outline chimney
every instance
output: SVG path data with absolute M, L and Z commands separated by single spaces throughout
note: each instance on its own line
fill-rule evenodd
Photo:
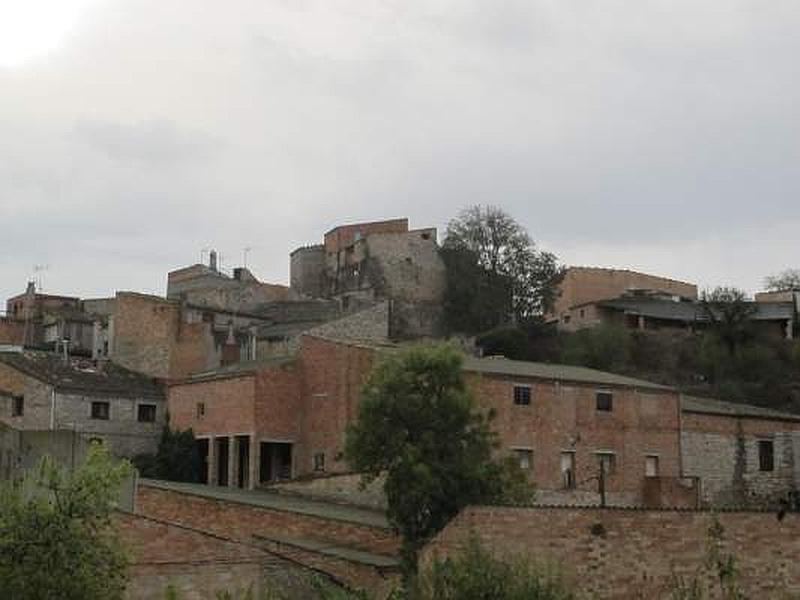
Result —
M 209 254 L 209 267 L 211 270 L 216 272 L 218 270 L 217 259 L 217 254 L 216 250 L 211 250 Z

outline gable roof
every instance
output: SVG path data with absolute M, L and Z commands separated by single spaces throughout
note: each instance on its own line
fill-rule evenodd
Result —
M 526 377 L 589 384 L 651 389 L 666 391 L 676 391 L 674 388 L 642 380 L 593 369 L 579 366 L 521 361 L 499 358 L 480 358 L 466 357 L 463 366 L 465 371 L 480 373 L 518 377 Z
M 164 386 L 152 378 L 108 362 L 96 367 L 92 361 L 72 358 L 69 362 L 65 363 L 62 357 L 50 352 L 26 350 L 21 352 L 0 352 L 0 362 L 22 373 L 52 386 L 59 391 L 74 392 L 90 395 L 102 395 L 122 397 L 145 397 L 153 399 L 164 399 Z
M 800 422 L 800 415 L 796 414 L 778 411 L 772 409 L 745 404 L 727 402 L 713 399 L 690 396 L 683 396 L 681 400 L 681 412 L 718 415 L 722 416 L 745 417 L 764 419 L 784 420 Z

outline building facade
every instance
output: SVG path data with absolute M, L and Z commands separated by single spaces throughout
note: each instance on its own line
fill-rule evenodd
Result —
M 61 356 L 39 351 L 21 350 L 0 353 L 0 422 L 13 429 L 26 432 L 45 431 L 73 431 L 86 441 L 99 440 L 106 442 L 114 456 L 132 457 L 138 454 L 155 452 L 162 428 L 166 422 L 166 406 L 164 388 L 151 379 L 107 362 L 98 363 L 82 358 L 72 358 L 66 361 Z

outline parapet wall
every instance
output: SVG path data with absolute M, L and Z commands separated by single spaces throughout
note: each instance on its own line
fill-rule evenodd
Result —
M 580 598 L 620 599 L 670 597 L 670 583 L 673 573 L 688 578 L 698 574 L 706 558 L 708 530 L 714 519 L 712 512 L 685 510 L 662 510 L 549 507 L 527 508 L 495 507 L 471 507 L 466 509 L 443 530 L 423 552 L 423 562 L 429 562 L 434 556 L 452 553 L 462 547 L 472 535 L 476 535 L 483 545 L 496 555 L 557 564 L 574 584 Z M 748 598 L 783 598 L 800 592 L 800 514 L 788 513 L 780 520 L 774 512 L 722 512 L 717 515 L 723 530 L 723 553 L 734 553 L 739 574 L 738 582 Z

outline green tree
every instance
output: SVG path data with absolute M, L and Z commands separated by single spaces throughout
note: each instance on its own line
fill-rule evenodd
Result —
M 462 377 L 462 355 L 450 345 L 411 348 L 388 358 L 377 366 L 364 388 L 357 422 L 347 432 L 346 456 L 351 466 L 361 473 L 365 482 L 372 482 L 379 474 L 386 473 L 385 491 L 387 498 L 389 521 L 403 537 L 406 573 L 414 570 L 417 549 L 465 506 L 476 503 L 499 502 L 527 503 L 531 501 L 533 492 L 518 465 L 504 460 L 493 460 L 492 453 L 497 444 L 496 435 L 490 430 L 490 416 L 474 410 L 472 396 Z
M 133 463 L 143 477 L 186 482 L 200 482 L 200 474 L 203 467 L 202 462 L 193 433 L 191 429 L 183 431 L 172 430 L 167 423 L 163 428 L 156 454 L 145 454 L 134 457 Z
M 556 571 L 516 560 L 503 561 L 494 557 L 482 547 L 476 537 L 472 536 L 463 551 L 451 558 L 434 560 L 430 566 L 421 572 L 409 596 L 413 600 L 571 600 L 576 596 Z
M 114 464 L 105 446 L 93 443 L 84 463 L 71 475 L 48 458 L 43 460 L 36 474 L 21 481 L 4 484 L 0 490 L 0 588 L 4 597 L 19 600 L 109 600 L 123 597 L 126 584 L 127 559 L 111 527 L 110 517 L 122 481 L 132 473 L 128 462 Z
M 450 270 L 456 265 L 459 269 L 449 282 L 458 284 L 458 289 L 446 294 L 446 299 L 455 303 L 455 308 L 463 305 L 478 310 L 484 305 L 494 306 L 492 313 L 503 312 L 490 327 L 500 325 L 509 320 L 524 322 L 538 317 L 551 308 L 557 293 L 557 285 L 563 277 L 564 271 L 553 254 L 539 250 L 523 227 L 501 208 L 475 206 L 465 210 L 448 224 L 443 246 L 445 263 Z M 448 252 L 457 257 L 448 259 Z M 479 331 L 475 326 L 470 331 Z

